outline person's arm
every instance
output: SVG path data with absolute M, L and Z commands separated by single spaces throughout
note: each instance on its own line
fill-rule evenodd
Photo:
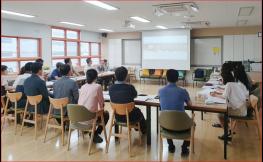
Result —
M 42 80 L 39 85 L 39 89 L 41 94 L 43 98 L 48 100 L 49 95 L 46 85 L 45 81 Z
M 104 109 L 104 102 L 103 91 L 101 86 L 100 85 L 97 91 L 98 100 L 99 104 L 99 111 Z
M 75 81 L 73 87 L 72 92 L 75 103 L 77 103 L 79 98 L 79 91 L 78 86 L 76 82 Z
M 132 85 L 131 84 L 132 89 L 131 87 L 131 96 L 134 98 L 138 97 L 137 96 L 137 92 L 134 86 Z
M 18 75 L 14 82 L 12 87 L 15 89 L 17 87 L 18 83 L 20 80 L 20 75 Z
M 72 66 L 72 70 L 75 75 L 80 76 L 80 75 Z
M 185 96 L 184 94 L 185 98 L 184 100 L 187 105 L 188 106 L 192 106 L 192 103 L 188 92 L 187 91 L 186 89 L 185 92 Z

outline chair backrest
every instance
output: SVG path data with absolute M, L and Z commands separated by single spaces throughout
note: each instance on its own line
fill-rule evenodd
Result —
M 42 95 L 38 95 L 34 96 L 27 96 L 28 101 L 31 105 L 35 105 L 39 104 L 42 100 Z
M 150 75 L 149 70 L 150 69 L 142 69 L 142 75 L 145 76 L 149 76 Z
M 162 77 L 166 77 L 167 70 L 165 70 L 167 69 L 163 70 Z
M 192 119 L 188 116 L 186 112 L 176 111 L 161 111 L 160 113 L 159 120 L 160 126 L 166 129 L 174 131 L 182 131 L 190 129 L 193 124 L 193 123 Z
M 158 76 L 162 76 L 162 70 L 160 69 L 155 69 L 154 74 L 154 75 Z
M 195 77 L 196 78 L 203 78 L 204 76 L 204 69 L 197 69 L 194 71 Z
M 254 96 L 255 95 L 250 95 L 250 102 L 251 106 L 254 110 L 259 111 L 255 109 L 257 109 L 258 97 Z
M 50 104 L 52 104 L 53 108 L 56 109 L 61 109 L 67 105 L 69 101 L 69 99 L 67 98 L 68 97 L 55 99 L 50 97 L 49 96 Z
M 22 92 L 18 92 L 12 93 L 7 92 L 6 96 L 8 97 L 10 101 L 14 103 L 18 101 L 22 98 Z
M 67 107 L 68 116 L 70 121 L 73 122 L 82 122 L 91 120 L 95 118 L 96 117 L 96 113 L 94 112 L 90 112 L 88 109 L 81 105 L 73 104 L 68 104 Z
M 116 114 L 121 115 L 126 115 L 126 108 L 128 112 L 128 113 L 132 111 L 134 107 L 135 103 L 134 105 L 134 102 L 126 103 L 127 104 L 122 104 L 112 103 L 111 101 L 111 106 L 113 110 L 114 110 Z

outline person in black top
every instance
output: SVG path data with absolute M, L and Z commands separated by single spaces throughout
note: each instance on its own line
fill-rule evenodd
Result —
M 114 85 L 110 86 L 109 91 L 110 98 L 111 102 L 119 104 L 123 104 L 127 103 L 134 102 L 134 98 L 138 97 L 137 96 L 137 92 L 134 86 L 132 85 L 126 84 L 125 80 L 126 80 L 128 74 L 128 70 L 124 67 L 123 66 L 118 68 L 115 71 L 115 76 L 117 81 L 116 81 Z M 141 130 L 143 134 L 146 132 L 146 126 L 145 119 L 142 113 L 139 108 L 136 107 L 130 112 L 129 117 L 130 122 L 135 122 L 139 121 L 140 123 Z M 115 117 L 117 121 L 126 122 L 126 116 L 116 114 Z

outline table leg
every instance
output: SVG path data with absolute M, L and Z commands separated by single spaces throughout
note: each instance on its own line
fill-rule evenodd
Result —
M 159 107 L 157 107 L 156 110 L 156 121 L 157 133 L 157 135 L 159 130 L 157 129 L 159 129 L 158 125 L 159 121 Z
M 201 111 L 201 120 L 203 120 L 203 111 Z
M 226 161 L 227 157 L 227 147 L 228 139 L 227 141 L 228 135 L 228 117 L 227 113 L 224 113 L 224 158 Z
M 147 144 L 150 145 L 151 145 L 151 106 L 146 106 L 146 116 L 147 120 L 146 118 L 147 132 Z

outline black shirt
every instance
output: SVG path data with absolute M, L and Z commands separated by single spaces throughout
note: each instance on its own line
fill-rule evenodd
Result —
M 118 83 L 111 86 L 110 85 L 109 92 L 111 102 L 115 103 L 122 104 L 133 102 L 134 102 L 134 98 L 138 97 L 137 96 L 137 92 L 134 86 L 132 85 L 127 84 L 123 83 L 118 84 Z

